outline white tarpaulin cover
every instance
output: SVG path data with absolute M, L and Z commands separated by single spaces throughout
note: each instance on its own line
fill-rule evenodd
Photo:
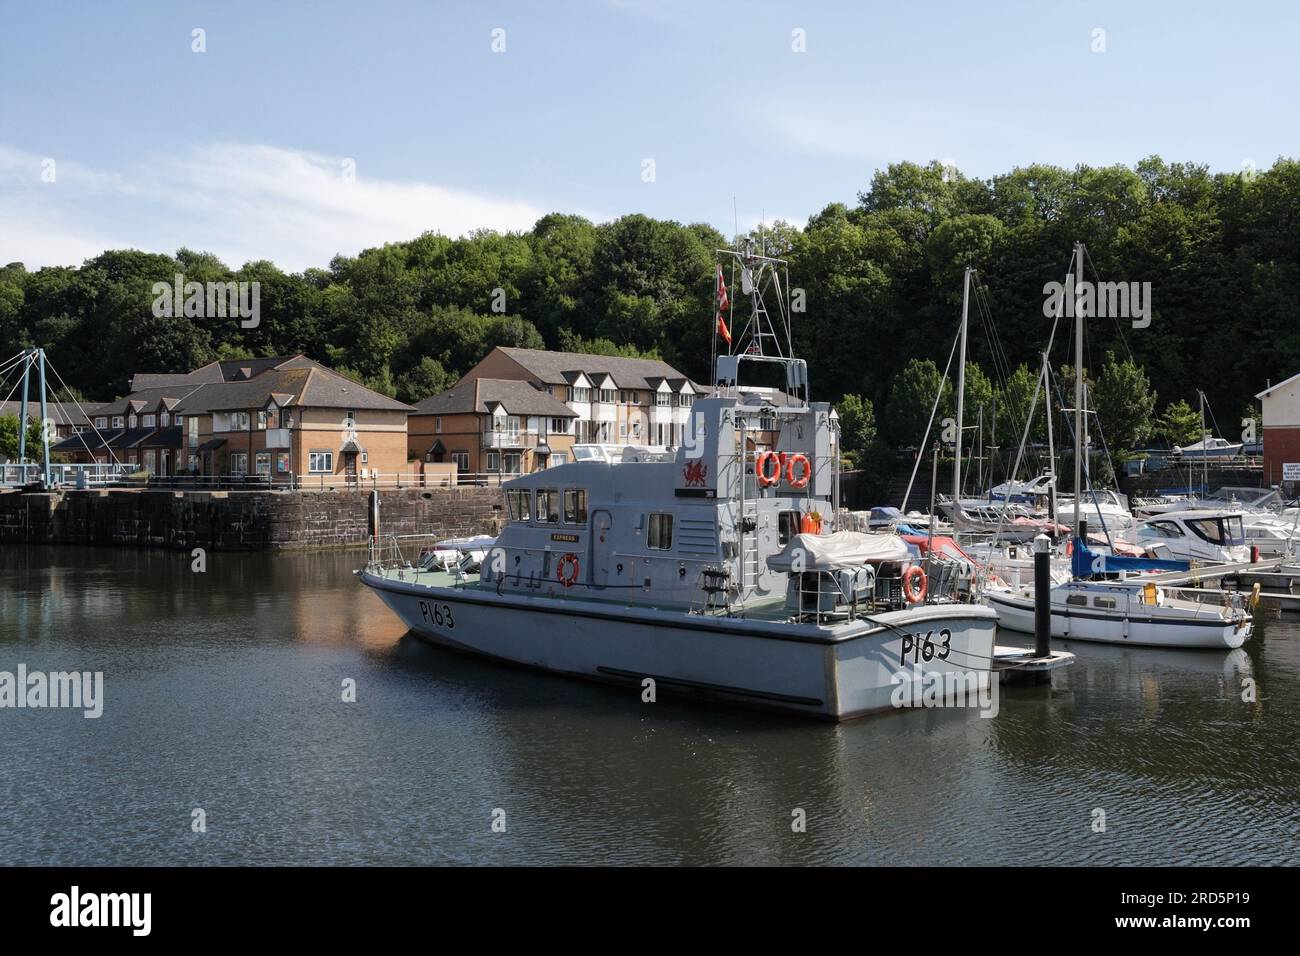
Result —
M 798 554 L 802 553 L 802 569 L 806 571 L 826 571 L 857 567 L 869 563 L 906 560 L 910 553 L 906 544 L 900 537 L 890 534 L 873 534 L 849 531 L 842 531 L 827 535 L 799 534 L 790 541 L 782 552 L 766 559 L 771 570 L 790 572 Z

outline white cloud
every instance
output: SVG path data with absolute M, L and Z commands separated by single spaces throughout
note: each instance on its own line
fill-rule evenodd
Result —
M 107 248 L 130 247 L 169 253 L 182 246 L 213 252 L 233 267 L 251 259 L 270 259 L 289 271 L 324 265 L 337 253 L 353 254 L 368 246 L 410 238 L 431 230 L 454 236 L 478 229 L 527 230 L 545 211 L 524 201 L 493 197 L 421 182 L 369 178 L 360 163 L 352 180 L 345 177 L 345 158 L 258 144 L 217 143 L 119 173 L 98 171 L 59 160 L 57 184 L 41 183 L 39 156 L 0 145 L 0 217 L 6 224 L 0 235 L 0 261 L 22 260 L 31 268 L 49 264 L 74 264 Z

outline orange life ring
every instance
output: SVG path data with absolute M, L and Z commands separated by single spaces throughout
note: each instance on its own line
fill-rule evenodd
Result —
M 908 603 L 917 604 L 924 600 L 928 592 L 928 579 L 923 569 L 919 566 L 914 565 L 906 569 L 902 577 L 902 581 L 904 596 Z M 919 578 L 919 588 L 915 587 L 914 582 Z
M 571 587 L 578 579 L 580 569 L 578 555 L 571 553 L 566 553 L 561 557 L 557 566 L 557 578 L 564 587 Z M 566 568 L 571 568 L 571 573 L 566 575 Z
M 807 456 L 801 453 L 797 453 L 786 460 L 785 474 L 787 482 L 791 487 L 799 489 L 804 487 L 808 484 L 812 473 L 811 464 Z M 801 465 L 802 476 L 798 479 L 794 478 L 794 469 L 796 464 Z
M 769 487 L 778 483 L 781 477 L 782 467 L 781 461 L 776 453 L 768 451 L 760 454 L 757 459 L 755 468 L 758 485 L 762 487 Z M 775 472 L 770 472 L 767 467 L 769 463 L 776 463 Z

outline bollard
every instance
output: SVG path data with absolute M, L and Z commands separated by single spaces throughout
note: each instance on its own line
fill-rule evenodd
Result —
M 1044 658 L 1050 655 L 1051 621 L 1051 595 L 1050 554 L 1051 542 L 1047 535 L 1041 534 L 1033 539 L 1034 567 L 1035 626 L 1036 657 Z

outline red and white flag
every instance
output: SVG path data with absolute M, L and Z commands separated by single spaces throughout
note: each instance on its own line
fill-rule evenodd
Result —
M 717 305 L 716 322 L 716 331 L 726 342 L 730 350 L 732 339 L 724 314 L 729 311 L 730 304 L 725 280 L 721 263 L 717 266 L 716 285 Z

